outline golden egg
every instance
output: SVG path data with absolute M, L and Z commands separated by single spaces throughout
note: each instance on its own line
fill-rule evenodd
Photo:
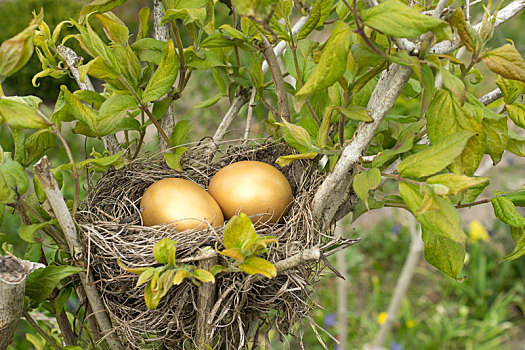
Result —
M 266 163 L 255 161 L 241 161 L 229 165 L 223 168 L 211 179 L 208 191 L 218 203 L 227 219 L 242 212 L 252 217 L 252 223 L 278 223 L 289 209 L 292 199 L 292 192 L 290 184 L 284 175 L 276 168 Z
M 172 223 L 170 226 L 178 231 L 182 231 L 190 229 L 204 229 L 210 224 L 213 226 L 221 226 L 224 222 L 223 215 L 219 206 L 215 200 L 202 188 L 198 185 L 188 180 L 177 178 L 167 178 L 158 181 L 149 186 L 144 193 L 139 206 L 144 209 L 142 213 L 143 225 L 149 226 Z

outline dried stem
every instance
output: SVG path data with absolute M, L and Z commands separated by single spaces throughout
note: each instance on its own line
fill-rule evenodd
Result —
M 279 107 L 279 114 L 281 119 L 288 120 L 290 115 L 286 90 L 282 73 L 281 71 L 275 54 L 273 48 L 267 38 L 263 34 L 262 37 L 263 41 L 261 44 L 262 52 L 266 60 L 274 82 L 277 99 Z
M 241 109 L 247 101 L 247 96 L 248 90 L 241 90 L 237 96 L 234 99 L 228 111 L 225 115 L 219 126 L 216 131 L 213 137 L 213 141 L 221 141 L 224 137 L 228 131 L 229 127 L 233 121 L 238 115 Z
M 212 333 L 211 320 L 209 317 L 212 308 L 215 302 L 216 283 L 203 283 L 199 286 L 198 293 L 197 306 L 198 310 L 197 315 L 197 332 L 195 342 L 198 350 L 205 350 L 207 345 L 211 345 L 212 341 Z M 217 264 L 218 259 L 216 256 L 200 261 L 199 264 L 199 268 L 209 271 L 213 266 Z
M 257 93 L 256 89 L 252 89 L 251 95 L 248 107 L 246 122 L 245 131 L 243 136 L 244 140 L 248 139 L 251 126 L 251 122 L 255 105 L 255 100 Z
M 61 347 L 56 343 L 54 339 L 49 336 L 36 322 L 25 310 L 21 310 L 24 317 L 27 321 L 38 334 L 43 337 L 50 346 L 57 350 L 61 350 Z

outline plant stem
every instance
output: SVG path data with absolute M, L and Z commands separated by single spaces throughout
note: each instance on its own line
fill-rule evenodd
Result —
M 143 143 L 144 138 L 145 134 L 145 130 L 140 132 L 140 136 L 136 150 L 134 154 L 131 159 L 135 159 L 138 155 L 140 150 Z
M 381 176 L 395 179 L 398 181 L 407 183 L 419 186 L 425 184 L 424 182 L 420 182 L 404 178 L 398 174 L 392 174 L 382 173 Z
M 61 348 L 55 341 L 55 340 L 50 337 L 36 322 L 27 312 L 27 311 L 23 310 L 22 313 L 24 317 L 37 333 L 43 337 L 50 346 L 57 350 L 61 350 Z
M 479 205 L 484 204 L 491 202 L 491 199 L 489 198 L 487 199 L 485 199 L 469 203 L 464 204 L 460 204 L 454 206 L 457 208 L 466 208 Z
M 68 157 L 73 167 L 73 178 L 75 185 L 75 190 L 73 206 L 72 210 L 72 214 L 71 214 L 74 219 L 78 207 L 79 197 L 80 186 L 79 179 L 79 174 L 71 150 L 66 141 L 61 134 L 57 127 L 55 125 L 53 132 L 59 139 L 62 143 L 66 151 Z
M 237 14 L 235 8 L 235 7 L 232 2 L 231 11 L 232 9 L 232 18 L 233 26 L 236 30 L 237 28 Z M 237 46 L 234 46 L 234 51 L 236 62 L 238 67 L 240 67 L 240 59 L 239 50 Z
M 373 44 L 370 40 L 366 35 L 362 26 L 361 26 L 357 12 L 357 0 L 353 0 L 353 6 L 350 5 L 347 0 L 342 0 L 344 4 L 348 7 L 353 14 L 356 27 L 355 33 L 356 32 L 362 38 L 366 45 L 370 47 L 374 52 L 383 57 L 387 57 L 387 55 Z
M 161 135 L 166 143 L 167 143 L 169 148 L 173 148 L 173 147 L 169 138 L 164 131 L 160 125 L 146 105 L 140 103 L 139 108 L 144 112 L 145 112 L 149 119 L 150 119 Z
M 178 50 L 179 62 L 179 73 L 178 90 L 180 94 L 184 88 L 185 80 L 185 74 L 186 70 L 184 58 L 184 50 L 179 31 L 175 21 L 170 23 L 172 31 L 172 38 Z M 165 10 L 165 12 L 168 8 L 166 0 L 161 0 Z

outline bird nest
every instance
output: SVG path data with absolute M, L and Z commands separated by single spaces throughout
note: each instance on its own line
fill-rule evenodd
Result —
M 120 169 L 110 171 L 99 180 L 84 202 L 77 218 L 83 240 L 88 251 L 88 269 L 94 278 L 115 329 L 128 348 L 155 348 L 192 349 L 197 345 L 199 302 L 199 287 L 186 278 L 182 284 L 172 287 L 155 310 L 148 310 L 144 301 L 144 286 L 135 288 L 138 276 L 124 271 L 117 263 L 117 258 L 128 267 L 154 266 L 153 245 L 165 237 L 177 241 L 177 260 L 199 264 L 199 255 L 204 247 L 223 249 L 223 227 L 180 232 L 173 231 L 167 226 L 146 227 L 141 225 L 139 202 L 146 188 L 157 180 L 169 177 L 180 177 L 194 182 L 206 189 L 212 176 L 226 165 L 239 161 L 256 160 L 272 164 L 281 170 L 290 183 L 294 195 L 291 209 L 280 224 L 258 228 L 257 232 L 262 235 L 271 235 L 277 238 L 279 245 L 271 245 L 265 258 L 273 263 L 299 256 L 307 249 L 318 247 L 323 251 L 351 244 L 350 240 L 337 240 L 328 232 L 320 232 L 312 217 L 310 207 L 315 190 L 323 180 L 324 174 L 318 171 L 316 162 L 305 160 L 295 161 L 281 169 L 274 162 L 280 156 L 293 153 L 292 149 L 283 143 L 253 141 L 219 143 L 191 145 L 181 160 L 183 171 L 179 172 L 168 167 L 161 156 L 139 159 Z M 248 347 L 248 341 L 273 328 L 281 335 L 296 334 L 305 320 L 314 325 L 309 313 L 315 305 L 311 298 L 313 287 L 327 262 L 325 258 L 299 265 L 281 272 L 273 279 L 261 278 L 240 272 L 224 273 L 216 276 L 215 289 L 210 301 L 210 308 L 206 312 L 206 331 L 212 341 L 208 343 L 215 349 L 240 349 Z M 219 264 L 226 266 L 231 263 L 219 255 Z

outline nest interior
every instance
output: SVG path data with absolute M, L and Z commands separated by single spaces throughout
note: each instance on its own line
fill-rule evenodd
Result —
M 135 288 L 138 276 L 122 270 L 117 264 L 117 257 L 129 267 L 142 267 L 155 265 L 152 253 L 153 245 L 164 237 L 177 241 L 177 259 L 187 259 L 197 255 L 200 248 L 217 246 L 222 249 L 223 227 L 198 231 L 176 232 L 165 226 L 146 227 L 141 225 L 139 203 L 144 190 L 155 181 L 168 177 L 180 177 L 194 182 L 206 189 L 212 176 L 223 167 L 236 161 L 257 160 L 274 165 L 286 176 L 291 185 L 294 199 L 290 211 L 281 223 L 256 230 L 258 234 L 275 236 L 280 244 L 271 246 L 265 258 L 274 263 L 299 253 L 305 249 L 324 244 L 333 237 L 316 229 L 311 216 L 310 205 L 315 190 L 324 178 L 313 161 L 300 160 L 280 169 L 274 162 L 278 157 L 293 153 L 290 147 L 281 143 L 249 141 L 251 142 L 229 142 L 218 145 L 200 144 L 191 145 L 180 161 L 184 171 L 178 172 L 169 168 L 161 156 L 139 159 L 120 169 L 110 171 L 101 178 L 88 195 L 77 218 L 88 253 L 88 267 L 94 278 L 116 330 L 129 348 L 162 348 L 183 349 L 195 347 L 198 287 L 187 278 L 180 286 L 173 286 L 155 310 L 147 310 L 144 301 L 144 286 Z M 218 275 L 213 303 L 208 319 L 213 348 L 222 349 L 240 349 L 247 346 L 247 340 L 257 332 L 273 326 L 281 335 L 294 334 L 298 328 L 294 325 L 310 319 L 309 312 L 314 306 L 311 295 L 324 263 L 314 262 L 285 271 L 273 279 L 257 279 L 241 272 Z M 221 256 L 218 262 L 226 266 L 229 262 Z

